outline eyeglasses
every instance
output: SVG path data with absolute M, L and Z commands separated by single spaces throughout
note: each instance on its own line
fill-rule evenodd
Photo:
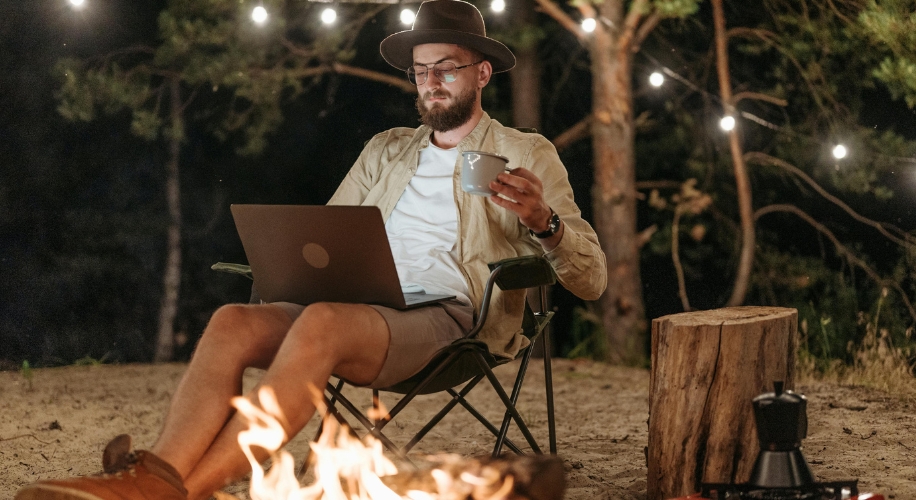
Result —
M 453 83 L 457 78 L 457 71 L 461 69 L 480 64 L 483 60 L 477 62 L 457 67 L 451 62 L 442 62 L 431 65 L 414 65 L 408 68 L 406 72 L 409 81 L 415 85 L 424 85 L 428 79 L 429 67 L 432 66 L 432 72 L 440 82 L 447 83 Z

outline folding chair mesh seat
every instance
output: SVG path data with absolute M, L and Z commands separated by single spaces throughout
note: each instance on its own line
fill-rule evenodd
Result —
M 513 420 L 534 453 L 543 453 L 524 420 L 515 407 L 535 344 L 541 342 L 544 354 L 545 386 L 548 426 L 549 452 L 556 455 L 556 444 L 549 334 L 549 323 L 554 313 L 545 311 L 547 287 L 555 282 L 555 276 L 549 263 L 541 256 L 526 256 L 490 263 L 491 274 L 486 285 L 480 313 L 474 326 L 465 336 L 443 349 L 418 373 L 406 380 L 381 390 L 404 395 L 383 419 L 373 420 L 361 412 L 342 392 L 345 380 L 327 384 L 328 407 L 338 420 L 347 422 L 335 405 L 340 404 L 392 452 L 405 460 L 408 452 L 457 405 L 461 405 L 497 438 L 491 455 L 498 456 L 504 445 L 517 454 L 523 454 L 522 449 L 506 436 Z M 493 372 L 493 368 L 514 360 L 492 356 L 484 342 L 475 338 L 487 320 L 491 293 L 495 285 L 505 290 L 540 288 L 539 312 L 533 312 L 526 302 L 522 328 L 524 334 L 529 340 L 529 345 L 518 353 L 515 359 L 520 361 L 511 393 L 507 393 Z M 452 398 L 404 447 L 398 447 L 381 431 L 418 395 L 436 393 L 446 391 Z M 488 381 L 506 409 L 499 429 L 469 403 L 465 398 L 484 378 Z M 251 276 L 248 266 L 218 263 L 212 269 Z M 378 410 L 379 390 L 372 390 L 373 404 Z

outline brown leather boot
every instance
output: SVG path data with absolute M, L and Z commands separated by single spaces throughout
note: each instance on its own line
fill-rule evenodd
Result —
M 108 444 L 103 455 L 103 474 L 60 480 L 44 480 L 23 487 L 15 496 L 15 500 L 187 500 L 187 492 L 183 485 L 180 474 L 169 464 L 148 451 L 138 451 L 133 454 L 130 450 L 130 436 L 120 435 Z

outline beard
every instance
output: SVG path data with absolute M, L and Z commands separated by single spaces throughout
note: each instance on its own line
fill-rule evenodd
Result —
M 476 101 L 476 88 L 471 87 L 455 96 L 455 100 L 450 107 L 445 107 L 439 103 L 435 103 L 428 107 L 426 101 L 430 98 L 446 98 L 450 95 L 442 89 L 433 92 L 429 92 L 417 97 L 416 106 L 419 113 L 421 122 L 438 132 L 445 132 L 456 129 L 467 122 L 472 117 Z

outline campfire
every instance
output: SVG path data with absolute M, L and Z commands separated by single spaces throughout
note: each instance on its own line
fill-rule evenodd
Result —
M 238 441 L 252 467 L 250 494 L 252 500 L 472 500 L 561 499 L 565 485 L 562 460 L 549 456 L 532 456 L 471 459 L 452 454 L 445 454 L 427 457 L 424 465 L 417 470 L 400 472 L 394 463 L 385 456 L 382 443 L 369 434 L 360 440 L 347 426 L 325 416 L 321 435 L 311 445 L 314 483 L 302 486 L 294 473 L 294 460 L 291 454 L 281 448 L 288 439 L 282 425 L 284 418 L 272 390 L 263 386 L 258 392 L 260 408 L 241 396 L 231 402 L 249 422 L 249 428 L 239 434 Z M 271 466 L 266 473 L 252 451 L 255 446 L 270 452 Z M 224 494 L 222 498 L 233 498 Z

